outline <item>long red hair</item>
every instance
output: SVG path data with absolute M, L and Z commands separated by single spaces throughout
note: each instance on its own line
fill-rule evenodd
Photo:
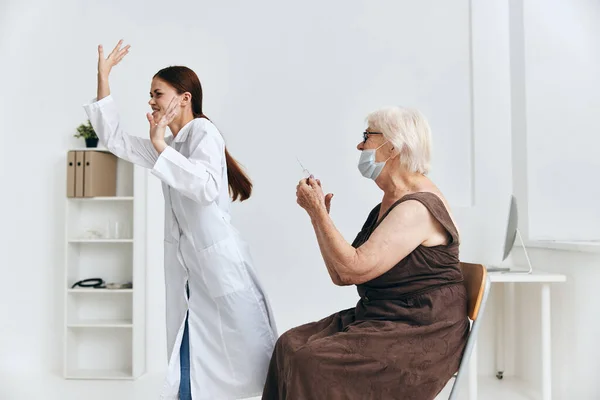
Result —
M 159 70 L 154 77 L 162 80 L 173 86 L 179 95 L 188 92 L 192 95 L 192 111 L 195 118 L 204 118 L 209 119 L 203 112 L 202 106 L 203 100 L 203 93 L 200 81 L 196 73 L 192 70 L 183 66 L 172 66 Z M 251 196 L 252 188 L 252 182 L 235 159 L 230 154 L 225 147 L 225 153 L 227 168 L 227 172 L 229 187 L 229 191 L 233 201 L 237 200 L 242 201 L 246 200 Z

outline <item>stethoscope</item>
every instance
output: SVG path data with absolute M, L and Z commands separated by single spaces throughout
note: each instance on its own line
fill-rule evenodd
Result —
M 129 289 L 133 288 L 133 284 L 131 282 L 123 283 L 106 283 L 103 279 L 99 278 L 89 278 L 87 279 L 81 280 L 73 284 L 71 288 L 80 287 L 84 288 L 105 289 Z
M 79 287 L 86 288 L 104 288 L 106 287 L 105 282 L 103 279 L 99 278 L 89 278 L 87 279 L 81 280 L 73 284 L 71 288 Z

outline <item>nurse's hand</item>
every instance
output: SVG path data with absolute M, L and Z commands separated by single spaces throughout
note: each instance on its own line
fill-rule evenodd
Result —
M 180 96 L 174 96 L 169 105 L 165 113 L 155 113 L 157 114 L 147 113 L 146 115 L 150 125 L 150 139 L 153 145 L 159 154 L 168 146 L 164 140 L 165 136 L 166 128 L 174 119 L 177 115 L 179 110 L 180 100 Z
M 322 189 L 320 180 L 316 179 L 312 176 L 307 179 L 302 179 L 297 186 L 297 203 L 303 208 L 304 208 L 311 217 L 317 214 L 319 211 L 324 210 L 329 214 L 331 202 L 333 196 L 332 192 L 324 196 Z
M 106 59 L 104 56 L 103 46 L 101 45 L 98 46 L 98 74 L 104 77 L 108 77 L 113 67 L 119 63 L 129 52 L 130 44 L 121 49 L 121 45 L 123 44 L 123 40 L 120 40 Z

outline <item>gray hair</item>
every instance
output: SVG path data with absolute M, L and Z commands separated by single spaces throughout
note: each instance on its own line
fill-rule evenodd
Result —
M 395 148 L 400 150 L 400 162 L 408 171 L 417 173 L 428 174 L 430 167 L 431 145 L 431 132 L 429 124 L 424 116 L 418 110 L 394 106 L 380 109 L 369 114 L 366 119 L 370 128 L 382 134 Z

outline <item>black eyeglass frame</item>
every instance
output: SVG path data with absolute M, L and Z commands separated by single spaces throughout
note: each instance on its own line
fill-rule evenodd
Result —
M 364 131 L 363 134 L 363 143 L 366 143 L 367 139 L 368 139 L 369 135 L 382 135 L 382 133 L 378 132 L 374 132 Z

